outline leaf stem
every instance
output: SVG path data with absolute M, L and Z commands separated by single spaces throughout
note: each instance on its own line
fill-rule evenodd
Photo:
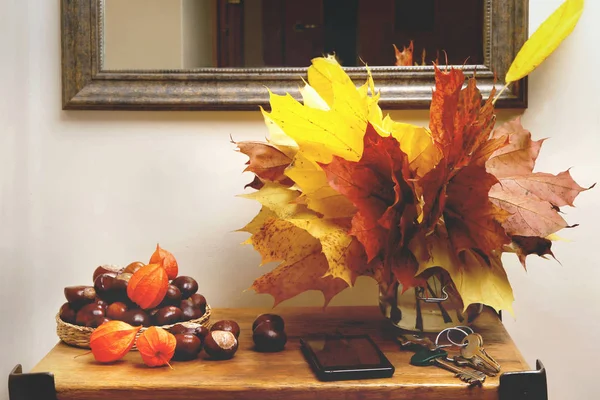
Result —
M 505 85 L 496 96 L 492 102 L 492 103 L 494 106 L 500 97 L 509 86 L 510 86 L 511 82 L 507 83 Z

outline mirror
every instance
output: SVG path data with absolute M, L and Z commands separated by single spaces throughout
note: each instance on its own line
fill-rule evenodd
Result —
M 373 66 L 393 66 L 397 64 L 395 48 L 403 49 L 413 43 L 414 63 L 421 65 L 429 65 L 447 54 L 449 64 L 482 64 L 484 60 L 484 1 L 477 0 L 235 0 L 106 0 L 104 14 L 104 70 L 133 69 L 191 69 L 213 67 L 263 68 L 268 67 L 305 67 L 311 58 L 334 53 L 343 66 L 356 67 L 366 64 Z
M 477 74 L 479 87 L 485 97 L 501 82 L 513 59 L 527 37 L 528 0 L 317 0 L 61 0 L 62 16 L 63 109 L 257 110 L 259 106 L 268 106 L 268 88 L 279 94 L 288 92 L 299 99 L 299 88 L 312 58 L 334 53 L 356 84 L 366 79 L 365 63 L 371 67 L 377 87 L 381 92 L 381 106 L 388 109 L 427 108 L 430 102 L 434 78 L 433 62 L 463 68 L 466 74 Z M 523 80 L 504 92 L 497 103 L 498 107 L 524 108 L 527 104 L 527 81 Z

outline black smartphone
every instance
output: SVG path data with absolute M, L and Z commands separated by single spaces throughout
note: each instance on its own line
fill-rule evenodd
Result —
M 393 376 L 395 369 L 379 348 L 368 335 L 356 335 L 352 336 L 336 335 L 327 335 L 319 337 L 303 338 L 300 341 L 302 351 L 306 359 L 318 378 L 323 381 L 381 378 L 387 378 Z

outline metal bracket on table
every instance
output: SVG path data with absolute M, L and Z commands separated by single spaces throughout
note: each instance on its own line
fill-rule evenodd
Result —
M 537 359 L 536 364 L 536 371 L 510 372 L 505 373 L 500 376 L 499 397 L 500 400 L 548 400 L 546 371 L 541 361 Z
M 8 383 L 10 400 L 57 400 L 55 386 L 54 375 L 50 373 L 22 373 L 22 365 L 18 365 L 10 372 Z

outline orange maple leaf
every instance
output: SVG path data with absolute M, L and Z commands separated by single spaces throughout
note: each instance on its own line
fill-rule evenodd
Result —
M 393 45 L 395 52 L 396 61 L 395 66 L 413 66 L 413 62 L 414 44 L 412 40 L 407 48 L 405 46 L 401 52 L 394 43 Z
M 466 87 L 462 89 L 465 79 L 463 72 L 453 68 L 446 72 L 442 71 L 435 65 L 436 83 L 436 88 L 433 94 L 430 115 L 430 128 L 434 140 L 444 155 L 445 160 L 450 172 L 458 168 L 468 165 L 475 154 L 480 158 L 482 154 L 481 147 L 485 147 L 495 124 L 494 107 L 492 101 L 494 93 L 490 95 L 489 99 L 482 105 L 482 97 L 474 78 L 469 79 Z
M 369 261 L 383 254 L 391 241 L 401 247 L 405 243 L 403 235 L 408 235 L 416 219 L 416 200 L 413 188 L 408 181 L 410 174 L 407 155 L 403 153 L 397 140 L 390 136 L 382 138 L 369 123 L 364 138 L 364 151 L 361 158 L 357 163 L 335 156 L 331 163 L 322 165 L 331 187 L 348 198 L 358 209 L 352 220 L 352 227 L 349 233 L 357 238 L 364 247 Z

